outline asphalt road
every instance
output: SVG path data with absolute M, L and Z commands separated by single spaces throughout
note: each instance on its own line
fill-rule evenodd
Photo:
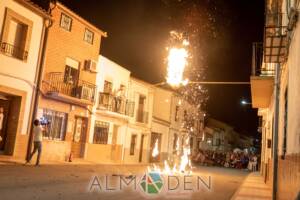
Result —
M 248 173 L 240 170 L 212 167 L 195 167 L 192 174 L 189 176 L 178 175 L 172 176 L 164 175 L 158 176 L 158 183 L 155 177 L 151 176 L 151 181 L 155 183 L 148 182 L 145 193 L 142 184 L 142 178 L 147 170 L 145 166 L 140 166 L 126 165 L 127 166 L 114 165 L 44 165 L 40 167 L 28 166 L 23 166 L 19 164 L 10 164 L 6 165 L 0 165 L 0 200 L 27 200 L 41 199 L 46 200 L 69 199 L 73 200 L 116 199 L 195 199 L 202 199 L 223 200 L 230 199 L 241 184 Z M 148 194 L 151 189 L 149 186 L 154 187 L 155 194 Z

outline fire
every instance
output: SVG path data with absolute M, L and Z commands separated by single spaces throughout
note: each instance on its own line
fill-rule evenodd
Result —
M 187 137 L 184 144 L 182 144 L 182 155 L 180 154 L 179 139 L 177 139 L 176 146 L 176 153 L 175 155 L 179 158 L 179 163 L 174 162 L 172 166 L 169 160 L 165 160 L 164 162 L 164 166 L 162 169 L 157 165 L 153 164 L 152 167 L 148 166 L 148 171 L 154 171 L 159 173 L 168 174 L 190 174 L 192 173 L 191 168 L 191 162 L 189 157 L 191 152 L 190 149 L 189 141 L 190 137 Z M 158 140 L 156 140 L 155 145 L 152 152 L 152 157 L 156 157 L 159 154 L 158 149 Z
M 183 80 L 183 75 L 185 67 L 187 64 L 188 53 L 186 49 L 182 48 L 172 48 L 170 49 L 169 50 L 168 62 L 167 75 L 167 83 L 173 86 L 178 86 L 181 84 L 187 84 L 187 80 Z
M 154 147 L 152 153 L 152 157 L 154 157 L 158 156 L 159 152 L 158 145 L 158 139 L 156 139 Z
M 179 167 L 180 172 L 184 172 L 185 171 L 187 166 L 190 165 L 190 161 L 189 157 L 191 153 L 189 145 L 189 137 L 187 137 L 187 140 L 186 138 L 185 143 L 183 149 L 183 155 L 181 156 L 180 169 Z

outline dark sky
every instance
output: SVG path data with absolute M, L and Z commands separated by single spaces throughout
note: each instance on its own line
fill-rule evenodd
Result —
M 200 61 L 199 68 L 203 69 L 204 80 L 219 81 L 249 81 L 251 62 L 252 42 L 262 41 L 264 16 L 264 1 L 260 0 L 60 0 L 66 5 L 77 13 L 108 33 L 108 38 L 103 39 L 100 53 L 132 71 L 132 75 L 152 83 L 163 82 L 166 74 L 166 67 L 164 61 L 166 54 L 165 48 L 169 38 L 169 31 L 183 28 L 192 21 L 197 21 L 189 28 L 190 32 L 197 29 L 195 34 L 200 38 L 195 45 L 199 46 L 199 51 L 194 57 Z M 250 86 L 219 86 L 207 86 L 209 99 L 205 108 L 210 116 L 233 125 L 238 131 L 253 135 L 256 131 L 257 122 L 256 111 L 249 106 L 240 106 L 240 100 L 244 98 L 251 102 L 250 91 Z M 198 12 L 194 15 L 190 14 L 193 7 Z M 33 0 L 38 3 L 44 0 Z

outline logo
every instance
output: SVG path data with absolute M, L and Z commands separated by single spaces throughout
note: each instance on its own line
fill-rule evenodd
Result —
M 160 193 L 161 190 L 163 186 L 163 182 L 162 178 L 160 174 L 156 172 L 148 172 L 150 173 L 146 173 L 142 178 L 140 182 L 140 185 L 143 191 L 148 194 L 156 194 Z

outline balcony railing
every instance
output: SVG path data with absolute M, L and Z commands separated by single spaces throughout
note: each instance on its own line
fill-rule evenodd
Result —
M 267 63 L 281 63 L 285 61 L 287 54 L 287 28 L 283 21 L 287 21 L 287 15 L 286 13 L 282 13 L 282 0 L 266 0 L 265 30 L 264 33 L 264 62 Z
M 109 93 L 101 93 L 103 92 L 99 93 L 99 102 L 98 107 L 103 107 L 108 110 L 114 112 L 122 114 L 133 117 L 134 111 L 134 107 L 135 103 L 132 101 L 130 101 L 121 97 L 115 96 Z
M 146 123 L 144 124 L 148 123 L 148 112 L 146 112 L 140 109 L 138 109 L 136 115 L 136 121 L 142 123 Z
M 275 71 L 275 67 L 274 64 L 270 63 L 265 63 L 263 58 L 263 44 L 261 43 L 253 43 L 252 56 L 252 76 L 274 76 Z
M 91 102 L 93 103 L 95 99 L 95 97 L 96 85 L 93 84 L 83 80 L 78 80 L 74 82 L 66 81 L 63 73 L 59 72 L 52 72 L 48 74 L 48 92 L 54 92 L 59 93 L 80 99 L 86 100 Z
M 0 51 L 6 55 L 23 60 L 27 60 L 28 54 L 28 52 L 21 48 L 15 46 L 11 44 L 4 42 L 0 42 L 1 43 L 0 47 Z

